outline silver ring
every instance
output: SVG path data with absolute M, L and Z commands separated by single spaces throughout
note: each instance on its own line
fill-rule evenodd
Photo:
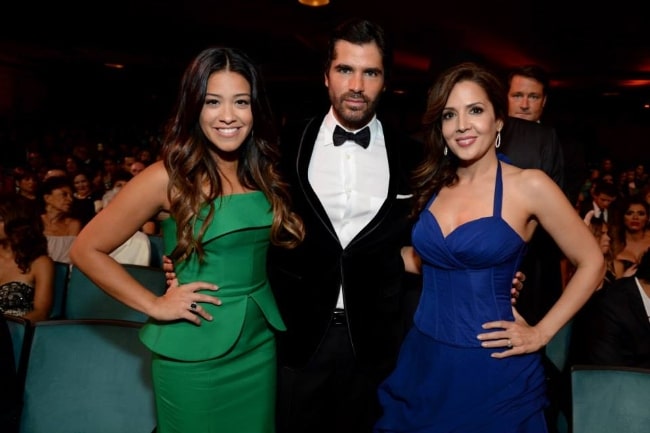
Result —
M 507 339 L 507 348 L 510 349 L 513 347 L 512 343 L 510 339 Z
M 194 311 L 196 310 L 198 306 L 197 307 L 197 303 L 193 302 L 190 304 L 190 308 L 193 312 Z

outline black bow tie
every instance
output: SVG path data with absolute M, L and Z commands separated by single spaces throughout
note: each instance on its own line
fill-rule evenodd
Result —
M 354 141 L 355 142 L 364 148 L 366 148 L 369 146 L 370 138 L 370 130 L 368 126 L 356 133 L 349 132 L 337 125 L 335 128 L 333 135 L 333 140 L 334 146 L 339 146 L 348 140 Z

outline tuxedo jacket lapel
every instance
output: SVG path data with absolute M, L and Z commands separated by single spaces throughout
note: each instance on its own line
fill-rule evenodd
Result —
M 317 136 L 324 117 L 317 117 L 310 120 L 305 127 L 301 136 L 296 158 L 299 187 L 303 192 L 308 205 L 321 221 L 323 225 L 335 240 L 339 242 L 338 237 L 326 212 L 321 202 L 309 181 L 309 166 L 313 152 Z

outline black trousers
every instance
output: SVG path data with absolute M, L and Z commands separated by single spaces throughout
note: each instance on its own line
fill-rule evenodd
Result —
M 380 410 L 377 397 L 377 383 L 370 380 L 370 375 L 357 365 L 352 349 L 346 324 L 331 326 L 321 345 L 307 366 L 301 369 L 293 369 L 279 366 L 278 389 L 277 433 L 370 433 L 375 422 L 379 418 Z

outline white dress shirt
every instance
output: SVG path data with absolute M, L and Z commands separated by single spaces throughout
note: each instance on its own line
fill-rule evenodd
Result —
M 608 213 L 607 209 L 602 210 L 597 206 L 595 202 L 592 201 L 593 208 L 594 212 L 594 217 L 599 218 L 601 218 L 604 222 L 608 222 Z
M 309 182 L 323 205 L 344 249 L 364 227 L 371 221 L 387 198 L 389 179 L 389 171 L 385 142 L 381 124 L 375 115 L 368 125 L 371 133 L 370 145 L 365 149 L 351 140 L 339 146 L 334 146 L 332 136 L 337 123 L 331 108 L 321 125 L 315 144 L 308 171 Z M 342 292 L 340 293 L 337 308 L 343 308 Z

